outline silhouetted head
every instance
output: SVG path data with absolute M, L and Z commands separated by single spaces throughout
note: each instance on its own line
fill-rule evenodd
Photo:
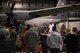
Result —
M 75 32 L 77 32 L 77 28 L 75 27 L 73 27 L 72 31 Z
M 76 32 L 78 33 L 77 34 L 80 36 L 80 30 Z
M 31 26 L 29 23 L 27 26 L 27 30 L 29 30 Z
M 52 28 L 53 31 L 56 31 L 56 25 L 54 23 L 54 26 Z
M 51 26 L 53 23 L 54 22 L 50 22 Z

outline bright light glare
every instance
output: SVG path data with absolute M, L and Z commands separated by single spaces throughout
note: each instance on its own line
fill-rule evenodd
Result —
M 28 8 L 28 4 L 23 3 L 25 4 L 22 5 L 21 3 L 15 3 L 17 4 L 13 7 L 16 8 Z
M 14 8 L 22 8 L 22 5 L 20 4 L 16 4 Z

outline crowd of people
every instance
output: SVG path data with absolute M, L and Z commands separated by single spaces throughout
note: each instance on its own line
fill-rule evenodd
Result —
M 52 21 L 48 27 L 48 30 L 46 36 L 44 36 L 45 38 L 42 37 L 43 35 L 37 32 L 37 30 L 36 25 L 32 26 L 29 24 L 24 28 L 23 29 L 19 38 L 18 40 L 18 36 L 16 35 L 18 35 L 16 31 L 16 28 L 14 26 L 10 27 L 5 27 L 7 26 L 3 27 L 0 27 L 0 37 L 3 32 L 5 34 L 4 38 L 5 37 L 4 39 L 6 40 L 10 40 L 11 45 L 11 49 L 12 53 L 16 53 L 16 45 L 17 41 L 21 41 L 21 53 L 25 53 L 23 52 L 27 53 L 31 53 L 29 52 L 36 53 L 41 53 L 39 52 L 45 53 L 49 53 L 47 52 L 54 53 L 62 53 L 63 49 L 63 44 L 66 48 L 66 52 L 69 53 L 78 53 L 79 49 L 80 41 L 80 31 L 78 31 L 76 27 L 73 27 L 72 32 L 71 34 L 71 30 L 68 28 L 67 30 L 65 27 L 65 25 L 61 25 L 64 27 L 61 27 L 62 32 L 61 30 L 60 32 L 62 33 L 59 33 L 56 29 L 56 27 L 57 29 L 56 24 L 53 24 Z M 63 39 L 62 36 L 66 37 Z M 64 30 L 66 29 L 66 31 Z
M 3 41 L 4 44 L 2 45 L 9 44 L 9 45 L 5 45 L 9 47 L 5 50 L 10 49 L 11 50 L 11 53 L 16 53 L 16 40 L 17 40 L 17 34 L 16 31 L 15 32 L 16 28 L 12 26 L 11 27 L 8 27 L 8 26 L 3 26 L 3 27 L 0 27 L 0 40 Z M 0 42 L 1 44 L 2 42 Z M 6 48 L 3 46 L 3 47 Z M 4 40 L 4 41 L 3 40 Z M 8 43 L 7 43 L 8 42 Z M 1 48 L 0 49 L 1 49 Z

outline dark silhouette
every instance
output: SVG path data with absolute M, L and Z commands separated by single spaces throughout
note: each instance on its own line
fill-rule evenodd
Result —
M 73 28 L 72 32 L 73 31 L 72 35 L 71 33 L 67 34 L 65 40 L 64 38 L 64 42 L 66 45 L 65 46 L 67 50 L 67 53 L 78 53 L 78 49 L 79 43 L 78 45 L 79 41 L 79 37 L 76 32 L 77 32 L 77 28 Z

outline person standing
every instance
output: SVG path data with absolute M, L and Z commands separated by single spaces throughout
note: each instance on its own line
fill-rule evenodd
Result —
M 24 53 L 26 47 L 25 40 L 25 35 L 24 34 L 29 30 L 30 26 L 29 23 L 26 27 L 26 28 L 23 29 L 21 37 L 21 53 Z
M 14 30 L 16 30 L 15 27 L 10 27 L 10 37 L 11 41 L 10 39 L 11 45 L 12 53 L 16 53 L 16 44 L 17 36 L 17 32 Z
M 10 40 L 10 32 L 8 27 L 6 30 L 6 27 L 1 27 L 0 30 L 0 53 L 12 53 Z
M 65 45 L 67 50 L 67 53 L 78 53 L 79 40 L 79 36 L 77 34 L 77 28 L 73 27 L 72 32 L 72 33 L 67 34 L 65 39 L 64 40 Z
M 66 32 L 66 26 L 63 24 L 60 29 L 60 32 L 62 36 L 65 36 Z
M 62 38 L 60 34 L 56 31 L 56 26 L 55 24 L 52 28 L 52 31 L 47 38 L 47 44 L 50 49 L 50 53 L 60 53 L 61 48 L 60 48 L 63 44 Z
M 47 42 L 46 44 L 47 38 L 47 34 L 41 34 L 40 37 L 42 50 L 42 53 L 47 53 L 48 52 L 47 48 L 48 50 Z
M 38 34 L 35 30 L 34 31 L 32 27 L 30 27 L 29 32 L 28 30 L 25 34 L 25 38 L 26 48 L 26 53 L 31 53 L 29 52 L 36 53 L 37 53 L 36 48 L 37 43 L 38 39 Z

